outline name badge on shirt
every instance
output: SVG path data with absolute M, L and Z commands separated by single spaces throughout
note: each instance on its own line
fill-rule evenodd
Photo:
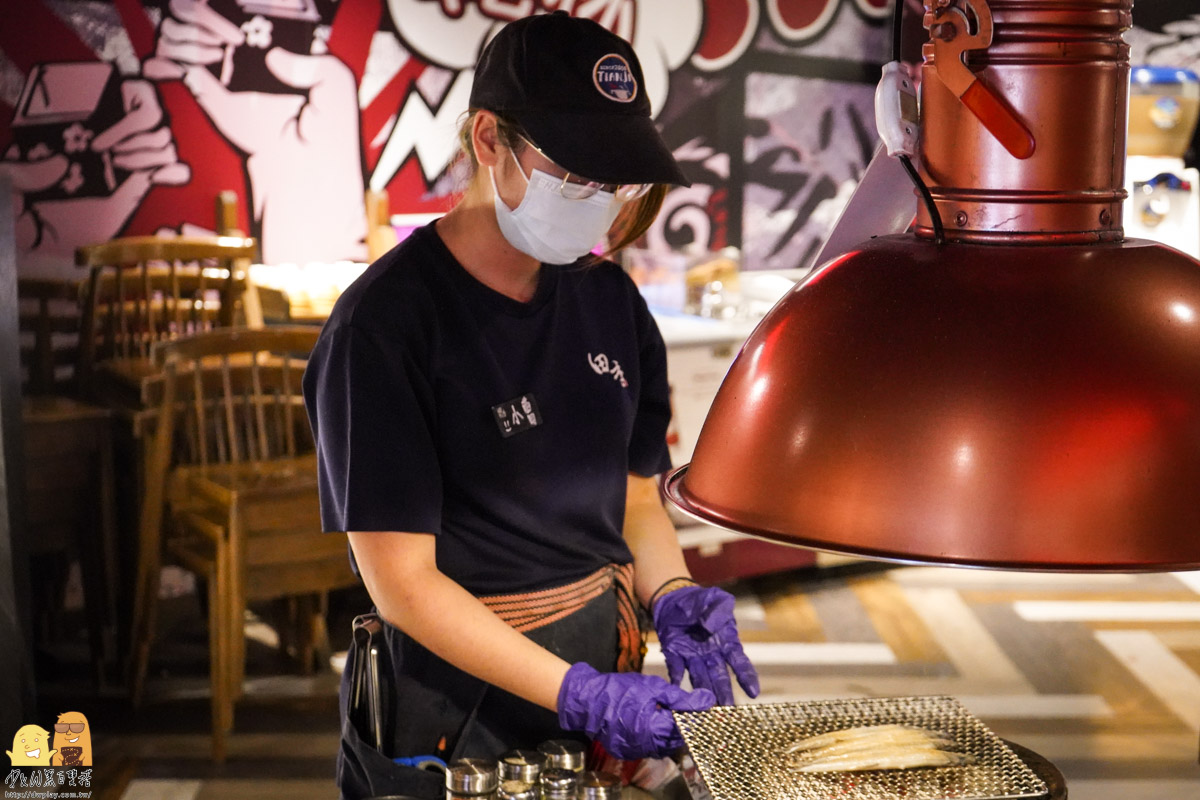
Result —
M 505 401 L 491 408 L 502 436 L 506 438 L 529 430 L 543 423 L 543 419 L 537 406 L 535 399 L 531 392 L 509 401 Z

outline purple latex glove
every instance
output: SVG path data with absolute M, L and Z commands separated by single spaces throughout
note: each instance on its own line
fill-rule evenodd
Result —
M 612 756 L 628 760 L 669 755 L 684 744 L 669 710 L 704 711 L 716 702 L 711 692 L 702 689 L 688 692 L 659 677 L 637 673 L 600 673 L 585 662 L 573 664 L 565 675 L 558 697 L 558 721 L 565 730 L 581 731 L 601 743 Z
M 733 612 L 735 601 L 732 595 L 716 587 L 687 586 L 667 593 L 655 602 L 652 612 L 655 628 L 664 654 L 670 682 L 677 685 L 681 683 L 685 670 L 689 673 L 693 687 L 711 690 L 721 705 L 732 705 L 734 698 L 728 670 L 732 670 L 741 686 L 749 696 L 754 697 L 760 692 L 757 673 L 742 648 Z

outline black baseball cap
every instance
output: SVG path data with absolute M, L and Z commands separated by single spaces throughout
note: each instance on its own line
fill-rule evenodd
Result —
M 605 183 L 658 183 L 690 185 L 655 127 L 639 61 L 629 43 L 592 20 L 558 11 L 519 19 L 505 25 L 485 47 L 478 61 L 469 106 L 496 112 L 516 122 L 542 151 L 561 167 L 584 178 Z

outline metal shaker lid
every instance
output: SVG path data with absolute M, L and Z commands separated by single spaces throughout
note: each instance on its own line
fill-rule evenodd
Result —
M 577 777 L 577 789 L 580 800 L 618 800 L 621 794 L 621 785 L 620 778 L 615 774 L 599 771 L 581 771 Z
M 498 781 L 496 762 L 477 758 L 463 758 L 451 762 L 448 766 L 446 774 L 446 787 L 450 792 L 458 794 L 482 794 L 494 791 L 497 787 Z
M 545 768 L 557 768 L 578 771 L 583 769 L 585 761 L 585 752 L 584 745 L 578 741 L 567 739 L 556 739 L 546 741 L 539 745 L 539 751 L 546 757 Z
M 514 749 L 503 754 L 498 763 L 499 777 L 502 782 L 506 780 L 516 780 L 536 784 L 541 771 L 546 761 L 546 757 L 539 751 L 527 749 Z

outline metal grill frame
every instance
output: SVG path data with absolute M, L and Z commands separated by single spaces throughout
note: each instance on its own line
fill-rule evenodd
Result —
M 927 800 L 1021 800 L 1048 796 L 1048 786 L 994 733 L 952 696 L 914 696 L 887 698 L 862 698 L 735 706 L 718 706 L 703 712 L 672 712 L 711 800 Z M 805 773 L 787 768 L 781 750 L 799 739 L 845 728 L 896 723 L 949 733 L 960 751 L 972 755 L 976 761 L 971 765 L 892 770 L 870 770 L 836 773 Z

